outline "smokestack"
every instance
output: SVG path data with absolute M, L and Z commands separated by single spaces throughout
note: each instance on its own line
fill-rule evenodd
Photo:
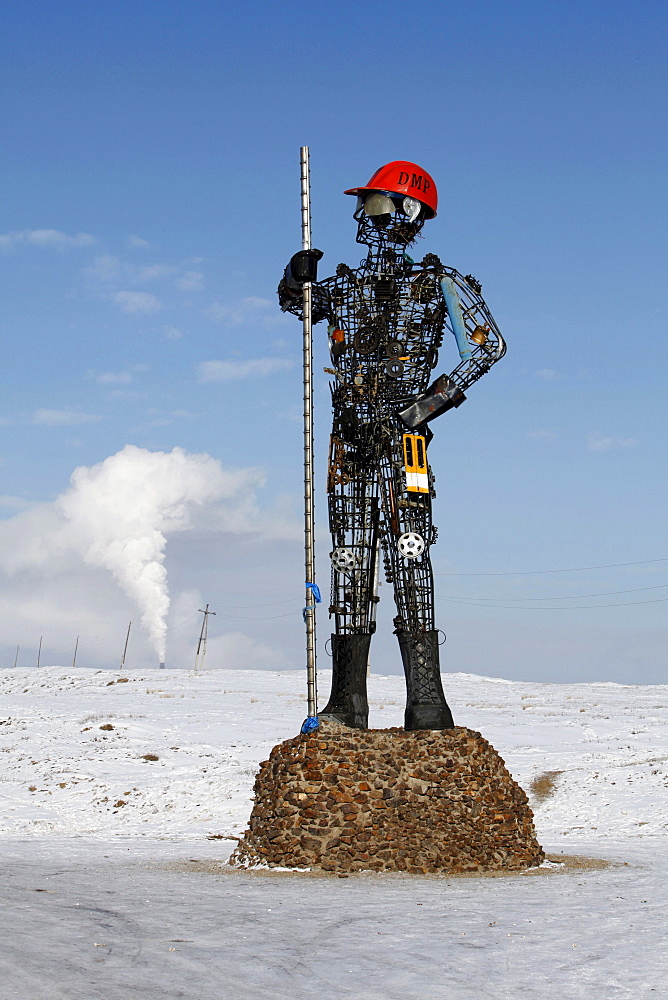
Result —
M 165 662 L 164 660 L 159 662 L 159 668 L 161 669 L 165 669 Z

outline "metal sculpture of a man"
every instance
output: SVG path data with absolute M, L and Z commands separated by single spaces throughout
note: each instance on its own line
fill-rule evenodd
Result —
M 505 354 L 505 343 L 481 295 L 481 285 L 470 275 L 464 277 L 429 252 L 418 264 L 407 254 L 426 221 L 437 215 L 437 188 L 431 176 L 413 162 L 395 161 L 378 169 L 367 185 L 344 192 L 358 198 L 354 216 L 358 224 L 357 241 L 369 249 L 358 269 L 340 263 L 333 277 L 317 282 L 318 250 L 304 250 L 292 256 L 278 289 L 281 308 L 302 317 L 302 284 L 312 282 L 312 321 L 327 320 L 331 358 L 333 420 L 327 484 L 330 529 L 332 534 L 330 615 L 335 621 L 331 644 L 333 674 L 331 696 L 320 717 L 332 716 L 350 727 L 368 728 L 366 682 L 369 647 L 375 627 L 375 585 L 381 553 L 386 581 L 393 585 L 397 613 L 394 619 L 407 685 L 405 729 L 446 729 L 454 726 L 440 678 L 438 632 L 435 625 L 433 575 L 429 550 L 438 533 L 431 520 L 435 481 L 427 459 L 432 419 L 465 401 L 464 392 Z M 461 360 L 452 372 L 432 379 L 445 331 L 454 336 Z

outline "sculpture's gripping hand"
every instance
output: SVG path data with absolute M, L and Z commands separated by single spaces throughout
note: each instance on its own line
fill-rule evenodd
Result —
M 313 325 L 317 323 L 328 316 L 330 308 L 329 294 L 325 285 L 318 284 L 317 270 L 319 261 L 323 256 L 323 252 L 317 249 L 301 250 L 293 255 L 285 269 L 283 277 L 278 285 L 278 296 L 281 309 L 303 319 L 302 306 L 303 285 L 309 281 L 312 285 L 312 297 L 311 312 Z
M 301 250 L 293 255 L 285 269 L 282 284 L 287 295 L 294 297 L 301 296 L 304 283 L 317 281 L 317 266 L 319 261 L 323 256 L 323 252 L 317 249 Z

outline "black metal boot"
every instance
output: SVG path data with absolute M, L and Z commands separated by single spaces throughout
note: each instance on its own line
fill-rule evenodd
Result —
M 438 630 L 431 630 L 417 635 L 402 631 L 398 633 L 399 642 L 407 686 L 407 700 L 405 714 L 405 730 L 448 729 L 454 727 L 452 715 L 445 699 L 441 681 L 439 663 Z
M 368 729 L 368 707 L 366 685 L 368 657 L 371 637 L 370 632 L 360 634 L 332 634 L 331 639 L 333 676 L 331 694 L 326 707 L 318 713 L 319 717 L 333 717 L 351 728 Z

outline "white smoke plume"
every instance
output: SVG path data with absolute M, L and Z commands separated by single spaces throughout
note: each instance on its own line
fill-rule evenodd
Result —
M 224 470 L 219 461 L 206 454 L 189 454 L 177 447 L 170 452 L 155 452 L 129 445 L 95 466 L 76 468 L 71 478 L 71 487 L 51 505 L 41 505 L 12 519 L 0 538 L 0 561 L 8 574 L 49 564 L 52 568 L 71 559 L 72 552 L 90 566 L 108 569 L 125 593 L 135 602 L 159 660 L 166 659 L 166 620 L 170 602 L 165 563 L 167 536 L 193 527 L 206 508 L 207 525 L 223 530 L 257 531 L 260 519 L 254 501 L 255 488 L 263 481 L 258 469 Z M 10 530 L 15 544 L 9 544 Z

